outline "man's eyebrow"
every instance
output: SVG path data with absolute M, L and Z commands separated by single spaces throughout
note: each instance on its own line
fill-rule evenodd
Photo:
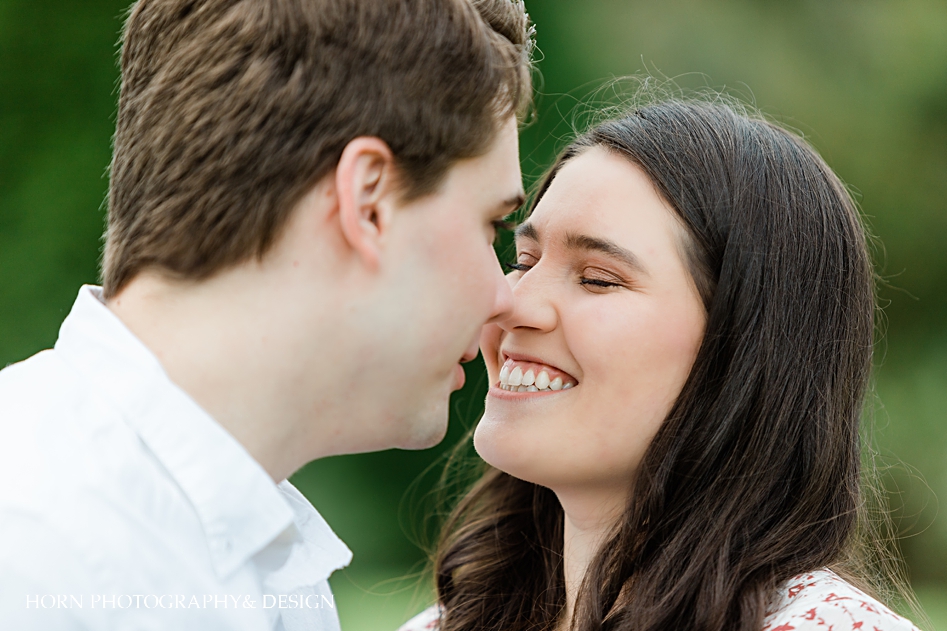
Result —
M 574 233 L 569 233 L 566 237 L 565 244 L 568 249 L 600 252 L 623 263 L 632 269 L 644 275 L 649 275 L 648 270 L 639 257 L 632 252 L 608 240 L 591 236 Z M 540 240 L 538 230 L 530 222 L 524 222 L 515 230 L 515 239 L 525 238 L 538 243 Z
M 499 204 L 499 208 L 506 210 L 512 209 L 514 211 L 518 209 L 524 205 L 526 201 L 525 193 L 520 192 Z

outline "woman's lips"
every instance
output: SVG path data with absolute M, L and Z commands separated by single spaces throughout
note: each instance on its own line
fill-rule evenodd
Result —
M 571 375 L 554 367 L 541 363 L 507 358 L 501 368 L 498 381 L 495 385 L 499 389 L 510 392 L 555 392 L 569 389 L 579 384 Z

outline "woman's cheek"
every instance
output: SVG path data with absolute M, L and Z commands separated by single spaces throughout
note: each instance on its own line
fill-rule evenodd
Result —
M 498 364 L 499 360 L 498 358 L 500 342 L 502 334 L 502 330 L 497 324 L 487 324 L 481 329 L 481 333 L 479 345 L 487 368 L 492 378 L 498 372 L 499 368 Z

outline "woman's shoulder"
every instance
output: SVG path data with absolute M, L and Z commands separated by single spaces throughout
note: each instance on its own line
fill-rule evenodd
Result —
M 411 619 L 400 627 L 398 631 L 436 631 L 439 626 L 441 611 L 440 605 L 433 605 Z
M 849 583 L 830 570 L 825 569 L 794 577 L 779 590 L 761 631 L 920 631 L 913 623 L 893 612 L 887 607 Z M 442 609 L 437 605 L 433 605 L 404 624 L 398 631 L 437 631 Z
M 918 631 L 916 626 L 826 568 L 795 577 L 786 583 L 780 590 L 769 614 L 764 621 L 763 631 L 820 630 L 846 631 L 860 629 L 866 631 Z

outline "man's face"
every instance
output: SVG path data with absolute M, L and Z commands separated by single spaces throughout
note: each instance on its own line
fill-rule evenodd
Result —
M 440 442 L 447 429 L 449 394 L 463 386 L 463 370 L 459 364 L 477 357 L 481 326 L 507 315 L 512 306 L 512 293 L 493 250 L 497 222 L 523 203 L 516 120 L 511 117 L 502 127 L 487 154 L 454 164 L 437 192 L 404 205 L 397 209 L 387 253 L 389 266 L 378 330 L 385 338 L 377 340 L 377 366 L 387 366 L 385 374 L 375 376 L 388 385 L 377 390 L 388 422 L 381 433 L 392 442 L 382 447 L 425 448 Z

